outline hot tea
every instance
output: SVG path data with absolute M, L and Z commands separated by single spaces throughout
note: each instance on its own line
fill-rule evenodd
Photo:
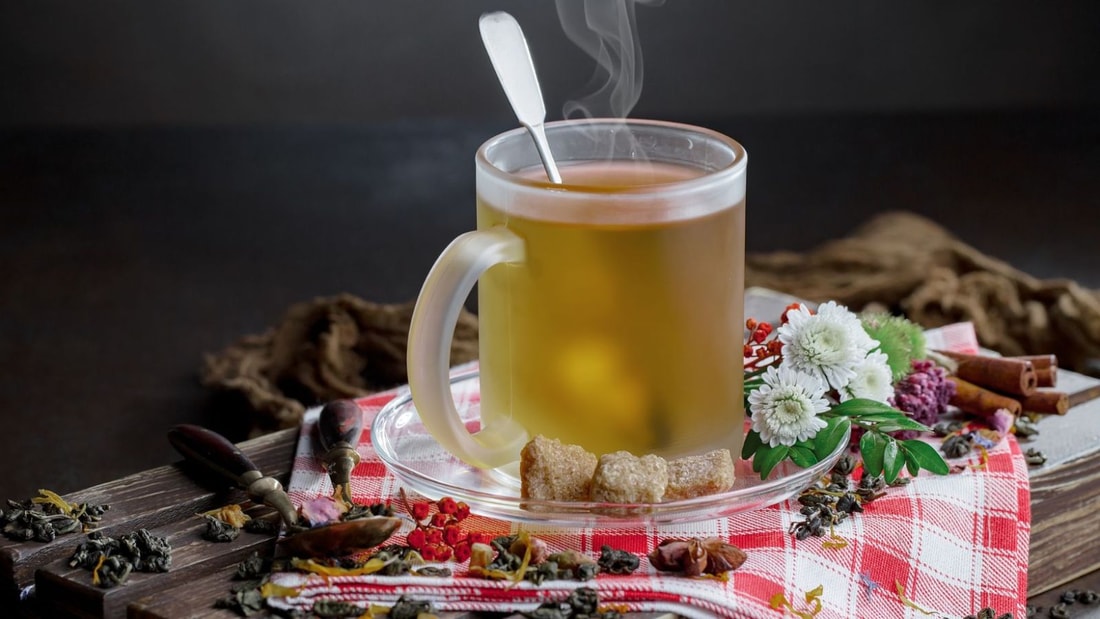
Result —
M 497 264 L 479 278 L 480 349 L 482 416 L 489 426 L 497 416 L 511 417 L 531 434 L 541 434 L 582 446 L 597 454 L 620 450 L 675 455 L 718 448 L 739 449 L 743 418 L 741 336 L 742 325 L 744 201 L 687 208 L 668 198 L 639 197 L 657 186 L 703 176 L 703 169 L 665 163 L 616 161 L 573 163 L 562 168 L 565 186 L 547 186 L 544 204 L 530 197 L 519 206 L 494 203 L 491 196 L 478 195 L 478 229 L 503 226 L 524 240 L 528 256 L 523 264 Z M 561 208 L 556 192 L 600 195 L 602 199 Z

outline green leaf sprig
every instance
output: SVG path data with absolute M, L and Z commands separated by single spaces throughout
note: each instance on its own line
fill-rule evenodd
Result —
M 865 474 L 877 477 L 882 475 L 887 483 L 894 483 L 904 467 L 914 477 L 922 469 L 941 475 L 949 473 L 949 467 L 937 450 L 919 439 L 899 440 L 888 433 L 906 430 L 929 432 L 930 428 L 909 418 L 902 412 L 884 403 L 872 400 L 856 398 L 839 403 L 820 416 L 826 420 L 826 425 L 813 438 L 790 445 L 771 446 L 764 443 L 757 432 L 751 430 L 746 436 L 741 455 L 743 459 L 753 458 L 753 470 L 765 479 L 781 461 L 787 459 L 804 468 L 814 465 L 827 457 L 837 449 L 854 426 L 864 431 L 858 443 Z

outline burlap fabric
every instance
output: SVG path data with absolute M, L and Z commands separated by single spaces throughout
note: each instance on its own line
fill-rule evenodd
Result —
M 847 237 L 827 243 L 805 254 L 786 252 L 749 255 L 746 262 L 746 285 L 766 287 L 815 301 L 835 300 L 857 310 L 870 307 L 901 313 L 927 328 L 965 320 L 974 322 L 981 344 L 1006 354 L 1056 353 L 1062 367 L 1094 372 L 1093 360 L 1100 358 L 1100 294 L 1068 280 L 1038 280 L 974 249 L 931 221 L 910 213 L 887 213 L 872 220 Z M 246 336 L 222 352 L 206 357 L 201 378 L 208 387 L 240 393 L 250 410 L 254 434 L 298 425 L 307 406 L 338 398 L 360 396 L 405 382 L 405 348 L 413 304 L 380 305 L 346 295 L 309 301 L 291 307 L 278 325 L 262 335 Z M 477 354 L 477 317 L 464 313 L 455 334 L 451 360 L 455 364 L 475 359 Z

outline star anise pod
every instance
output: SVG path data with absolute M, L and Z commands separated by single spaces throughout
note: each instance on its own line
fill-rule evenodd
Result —
M 743 564 L 747 556 L 741 549 L 718 538 L 708 538 L 704 540 L 693 538 L 689 539 L 665 539 L 647 557 L 656 569 L 662 571 L 681 572 L 688 576 L 697 576 L 703 574 L 719 575 L 734 569 Z

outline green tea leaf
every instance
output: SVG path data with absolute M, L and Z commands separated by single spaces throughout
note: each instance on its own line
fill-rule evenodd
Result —
M 874 431 L 868 431 L 861 437 L 860 444 L 860 450 L 863 461 L 865 473 L 875 477 L 882 474 L 883 468 L 884 451 L 886 446 L 886 439 L 882 434 Z
M 818 432 L 813 441 L 813 451 L 819 460 L 825 457 L 833 452 L 844 438 L 851 425 L 851 421 L 845 417 L 835 417 L 827 420 L 827 426 Z
M 949 467 L 941 455 L 935 448 L 928 444 L 917 439 L 906 440 L 901 442 L 901 448 L 922 468 L 936 474 L 943 475 L 949 473 Z
M 741 458 L 746 460 L 753 456 L 763 443 L 759 433 L 753 430 L 750 430 L 745 437 L 741 452 Z
M 819 462 L 819 457 L 815 454 L 813 450 L 806 446 L 800 444 L 792 445 L 789 451 L 789 456 L 792 461 L 800 467 L 807 468 Z
M 883 471 L 886 483 L 893 483 L 897 478 L 905 462 L 905 457 L 901 452 L 897 441 L 891 437 L 886 439 L 886 443 L 883 453 Z
M 887 404 L 873 400 L 860 398 L 854 398 L 838 404 L 830 409 L 830 413 L 852 417 L 861 417 L 868 415 L 892 412 L 899 415 L 901 413 Z
M 775 447 L 765 445 L 758 449 L 754 457 L 753 464 L 753 470 L 761 474 L 761 479 L 766 479 L 773 469 L 777 465 L 788 456 L 790 447 L 783 445 Z

